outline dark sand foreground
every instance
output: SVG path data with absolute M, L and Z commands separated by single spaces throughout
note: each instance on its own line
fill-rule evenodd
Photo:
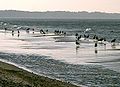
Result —
M 63 82 L 56 80 L 48 78 L 49 77 L 39 76 L 34 74 L 18 68 L 12 65 L 1 62 L 0 63 L 0 87 L 78 87 L 74 85 L 71 85 L 73 84 Z

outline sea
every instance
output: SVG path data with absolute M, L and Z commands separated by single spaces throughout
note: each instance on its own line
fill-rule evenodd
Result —
M 120 20 L 118 19 L 36 19 L 28 18 L 30 19 L 22 18 L 16 18 L 12 19 L 6 18 L 8 19 L 0 19 L 0 61 L 1 61 L 15 65 L 21 68 L 39 75 L 47 76 L 47 77 L 74 84 L 79 86 L 88 87 L 120 87 Z M 95 34 L 96 35 L 100 38 L 106 38 L 106 40 L 105 44 L 100 43 L 99 42 L 97 47 L 94 47 L 95 42 L 94 44 L 93 38 Z M 75 34 L 77 33 L 83 37 L 84 37 L 85 34 L 90 36 L 89 38 L 81 40 L 80 44 L 79 46 L 75 44 L 75 38 L 76 40 Z M 54 32 L 56 30 L 62 31 L 66 32 L 66 35 L 55 35 Z M 40 34 L 41 29 L 45 31 L 48 30 L 48 34 Z M 113 46 L 111 42 L 114 38 L 116 41 Z M 25 32 L 27 28 L 30 28 L 29 32 Z M 20 33 L 18 35 L 18 29 Z M 14 31 L 13 35 L 12 31 Z M 7 30 L 4 29 L 7 28 Z

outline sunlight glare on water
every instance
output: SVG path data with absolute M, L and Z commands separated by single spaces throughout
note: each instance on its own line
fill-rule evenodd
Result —
M 0 37 L 1 37 L 0 41 L 1 43 L 0 45 L 1 51 L 6 52 L 15 53 L 30 54 L 43 55 L 50 56 L 50 58 L 52 58 L 56 60 L 60 60 L 66 62 L 74 64 L 80 64 L 87 63 L 98 62 L 111 60 L 115 57 L 108 59 L 108 55 L 117 54 L 120 52 L 116 50 L 109 50 L 107 49 L 112 49 L 110 44 L 107 44 L 106 48 L 105 49 L 104 45 L 99 45 L 99 46 L 96 50 L 94 47 L 94 43 L 81 43 L 79 47 L 78 48 L 75 44 L 75 42 L 66 42 L 66 40 L 75 36 L 70 37 L 68 36 L 63 37 L 61 36 L 48 36 L 50 35 L 43 36 L 41 35 L 37 32 L 35 35 L 31 34 L 26 34 L 25 31 L 21 31 L 20 37 L 17 37 L 17 35 L 13 37 L 10 32 L 6 33 L 7 34 L 1 33 L 0 32 Z M 68 38 L 64 41 L 59 42 L 55 42 L 56 38 L 55 40 L 54 37 L 59 37 L 59 40 L 66 37 Z M 119 48 L 119 46 L 116 47 Z

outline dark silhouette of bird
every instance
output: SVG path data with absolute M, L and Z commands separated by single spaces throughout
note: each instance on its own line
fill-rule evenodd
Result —
M 32 30 L 34 35 L 34 28 Z
M 82 36 L 81 34 L 77 39 L 78 40 L 80 40 Z
M 84 33 L 84 38 L 85 40 L 90 37 L 88 36 L 90 35 L 85 35 Z
M 115 39 L 111 40 L 111 43 L 113 43 L 117 40 Z
M 102 38 L 98 39 L 98 41 L 103 41 L 104 39 L 105 38 Z
M 103 38 L 104 41 L 106 41 L 106 38 Z
M 5 28 L 5 32 L 7 29 L 8 28 Z
M 12 36 L 14 36 L 14 30 L 12 30 Z
M 80 45 L 80 41 L 79 43 L 77 39 L 76 41 L 76 45 Z
M 40 32 L 41 34 L 45 34 L 45 33 L 41 28 Z
M 97 43 L 96 41 L 94 47 L 97 47 Z
M 86 38 L 89 38 L 89 35 L 86 35 Z
M 75 35 L 77 38 L 78 34 L 78 33 L 76 33 Z
M 94 39 L 98 40 L 98 36 L 96 35 L 94 35 L 93 38 Z

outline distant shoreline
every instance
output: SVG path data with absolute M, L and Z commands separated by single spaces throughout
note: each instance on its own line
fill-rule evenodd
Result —
M 95 21 L 93 20 L 98 21 L 120 21 L 120 19 L 58 19 L 60 18 L 56 19 L 47 19 L 43 18 L 43 19 L 38 18 L 40 19 L 36 18 L 22 18 L 24 17 L 18 18 L 6 18 L 0 17 L 0 22 L 5 21 L 3 22 L 14 21 L 77 21 L 81 20 L 85 21 L 83 20 L 88 21 L 86 20 L 90 21 L 88 20 L 92 21 L 90 20 Z
M 112 13 L 98 12 L 89 12 L 85 11 L 77 12 L 63 11 L 53 11 L 39 12 L 32 12 L 26 11 L 12 10 L 0 10 L 0 18 L 28 18 L 43 19 L 120 19 L 120 13 Z

